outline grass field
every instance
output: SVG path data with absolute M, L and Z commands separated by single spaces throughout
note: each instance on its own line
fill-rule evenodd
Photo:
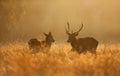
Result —
M 2 45 L 1 43 L 0 48 L 0 76 L 120 76 L 120 44 L 100 44 L 98 48 L 97 49 L 97 54 L 96 56 L 88 52 L 85 54 L 80 54 L 80 55 L 75 52 L 70 51 L 71 47 L 70 45 L 66 44 L 54 44 L 49 51 L 40 52 L 35 54 L 28 48 L 27 44 L 18 42 L 15 42 L 17 43 Z

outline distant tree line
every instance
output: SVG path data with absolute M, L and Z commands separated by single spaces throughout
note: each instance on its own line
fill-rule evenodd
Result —
M 24 2 L 26 1 L 22 0 L 0 0 L 0 42 L 5 41 L 6 41 L 11 38 L 9 37 L 12 36 L 11 30 L 12 32 L 14 27 L 14 31 L 16 27 L 17 29 L 17 23 L 20 22 L 18 21 L 22 19 L 23 15 L 25 15 L 25 3 Z

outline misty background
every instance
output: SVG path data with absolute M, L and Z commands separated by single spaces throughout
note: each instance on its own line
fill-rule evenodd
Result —
M 67 35 L 65 31 L 65 27 L 68 20 L 69 21 L 72 31 L 77 31 L 82 22 L 84 25 L 84 27 L 81 32 L 80 32 L 78 37 L 88 37 L 88 36 L 96 38 L 99 42 L 120 42 L 120 1 L 118 0 L 0 0 L 0 42 L 6 42 L 20 40 L 27 41 L 32 38 L 37 38 L 40 40 L 44 40 L 44 37 L 43 32 L 47 33 L 50 31 L 51 31 L 56 41 L 61 42 L 65 42 L 67 39 Z

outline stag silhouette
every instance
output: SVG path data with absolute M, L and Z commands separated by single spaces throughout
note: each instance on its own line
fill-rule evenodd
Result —
M 67 42 L 69 42 L 71 44 L 72 48 L 72 50 L 74 50 L 78 52 L 79 53 L 84 53 L 88 51 L 92 53 L 96 53 L 96 49 L 98 45 L 98 41 L 92 37 L 78 38 L 77 40 L 76 35 L 77 37 L 79 33 L 82 29 L 83 27 L 83 23 L 82 25 L 79 29 L 78 31 L 70 33 L 70 26 L 68 21 L 67 23 L 68 27 L 68 31 L 66 28 L 66 32 L 68 36 L 68 38 Z
M 55 42 L 55 41 L 50 31 L 48 34 L 44 33 L 44 34 L 46 37 L 44 41 L 40 41 L 36 38 L 31 39 L 28 41 L 29 49 L 32 50 L 37 50 L 42 49 L 43 51 L 43 48 L 48 48 L 49 50 L 53 42 Z

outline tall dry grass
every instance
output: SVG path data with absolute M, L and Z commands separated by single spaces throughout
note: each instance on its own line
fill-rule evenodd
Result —
M 77 54 L 76 52 L 70 51 L 71 47 L 70 45 L 66 44 L 55 44 L 51 47 L 50 51 L 47 51 L 47 50 L 43 52 L 39 51 L 41 52 L 35 54 L 28 48 L 27 44 L 18 42 L 16 42 L 16 43 L 4 45 L 1 44 L 0 47 L 0 76 L 120 76 L 120 44 L 100 44 L 97 50 L 97 55 L 92 54 L 88 52 L 85 54 Z

